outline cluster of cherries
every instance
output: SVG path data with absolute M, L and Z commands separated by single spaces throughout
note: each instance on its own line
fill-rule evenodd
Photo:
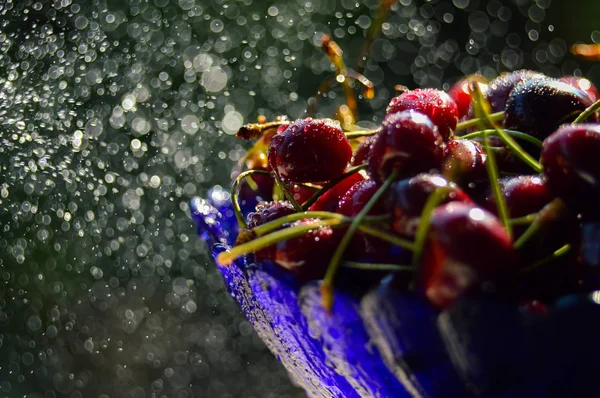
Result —
M 466 294 L 498 294 L 537 312 L 543 310 L 564 294 L 587 292 L 599 288 L 595 267 L 600 261 L 599 214 L 600 192 L 600 126 L 596 112 L 600 104 L 598 90 L 586 79 L 573 76 L 554 79 L 533 71 L 523 70 L 505 74 L 487 83 L 479 76 L 464 77 L 447 92 L 435 89 L 405 90 L 390 101 L 383 123 L 375 130 L 361 131 L 328 119 L 279 120 L 243 126 L 237 136 L 259 139 L 236 171 L 232 198 L 241 229 L 235 246 L 217 259 L 224 266 L 240 256 L 253 253 L 260 264 L 267 260 L 288 271 L 301 281 L 321 280 L 324 304 L 330 308 L 335 274 L 350 275 L 350 283 L 357 286 L 388 276 L 399 289 L 411 289 L 441 310 Z M 260 199 L 253 212 L 243 215 L 240 205 Z

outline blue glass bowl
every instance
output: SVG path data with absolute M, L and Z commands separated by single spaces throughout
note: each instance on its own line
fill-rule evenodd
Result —
M 600 383 L 596 377 L 600 376 L 600 308 L 592 296 L 572 296 L 561 299 L 546 316 L 520 312 L 514 305 L 484 297 L 466 297 L 449 310 L 439 313 L 418 297 L 393 289 L 385 283 L 360 297 L 344 291 L 337 291 L 332 315 L 327 315 L 320 306 L 319 290 L 314 283 L 301 285 L 270 263 L 253 263 L 253 256 L 245 256 L 226 267 L 218 266 L 232 295 L 262 340 L 288 371 L 292 381 L 313 397 L 600 397 Z M 209 246 L 213 259 L 221 252 L 229 249 L 236 237 L 237 225 L 230 201 L 218 192 L 207 200 L 196 198 L 191 201 L 191 214 L 198 226 L 198 234 Z

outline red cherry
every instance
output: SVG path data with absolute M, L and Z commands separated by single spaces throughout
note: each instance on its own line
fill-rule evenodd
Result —
M 271 140 L 268 155 L 269 166 L 279 175 L 282 180 L 298 183 L 321 183 L 329 181 L 342 174 L 351 158 L 353 150 L 339 125 L 331 120 L 307 118 L 303 120 L 298 120 L 292 123 L 284 130 L 274 136 Z
M 427 172 L 440 169 L 443 157 L 444 143 L 436 127 L 428 117 L 415 111 L 410 110 L 396 113 L 386 116 L 369 152 L 368 163 L 370 175 L 380 184 L 396 169 L 399 173 L 399 178 L 407 178 L 421 172 Z
M 262 202 L 257 205 L 255 212 L 248 213 L 247 220 L 247 227 L 251 229 L 287 215 L 296 213 L 296 211 L 290 202 L 284 201 L 272 201 L 270 202 Z
M 295 184 L 290 184 L 288 188 L 292 194 L 297 203 L 301 204 L 305 202 L 312 197 L 312 195 L 317 191 L 301 185 Z
M 368 259 L 368 261 L 391 263 L 406 263 L 410 258 L 407 252 L 395 247 L 389 243 L 376 238 L 359 233 L 354 236 L 348 253 L 351 257 L 361 260 Z M 346 216 L 352 217 L 357 215 L 372 197 L 380 187 L 373 179 L 360 181 L 353 185 L 339 201 L 339 205 L 338 212 Z M 386 213 L 385 199 L 382 198 L 375 203 L 368 215 L 380 215 Z
M 326 272 L 327 266 L 342 236 L 339 231 L 336 231 L 328 226 L 319 226 L 320 220 L 316 219 L 304 219 L 293 223 L 289 226 L 309 225 L 314 224 L 315 228 L 304 235 L 296 238 L 277 242 L 276 245 L 275 262 L 280 266 L 289 271 L 302 281 L 308 281 L 322 278 Z
M 397 182 L 392 186 L 391 191 L 386 204 L 388 211 L 392 213 L 392 226 L 394 231 L 406 237 L 413 238 L 420 222 L 421 215 L 427 201 L 432 193 L 439 188 L 445 188 L 449 190 L 442 200 L 441 204 L 447 203 L 455 201 L 466 203 L 472 203 L 472 200 L 456 184 L 450 183 L 440 175 L 424 174 L 419 174 L 417 176 Z
M 544 315 L 548 313 L 548 307 L 543 303 L 537 300 L 529 300 L 521 304 L 521 310 L 527 314 L 536 315 Z
M 364 177 L 359 173 L 354 173 L 344 179 L 325 192 L 316 202 L 309 207 L 308 211 L 319 211 L 338 212 L 338 204 L 341 198 L 356 184 L 363 181 Z
M 349 217 L 356 216 L 362 209 L 375 193 L 378 190 L 379 186 L 375 181 L 371 179 L 359 181 L 350 187 L 344 195 L 339 199 L 338 210 L 339 213 Z M 374 206 L 369 213 L 369 215 L 385 214 L 385 209 L 383 205 L 383 201 L 380 199 Z
M 417 289 L 424 294 L 433 305 L 440 309 L 447 308 L 466 292 L 479 289 L 484 282 L 503 282 L 514 276 L 516 269 L 516 256 L 510 237 L 497 218 L 490 213 L 471 204 L 452 202 L 435 209 L 432 214 L 429 235 L 417 276 Z
M 560 78 L 560 82 L 561 81 L 571 85 L 587 93 L 591 100 L 594 102 L 600 98 L 600 95 L 597 88 L 591 81 L 587 79 L 582 77 L 568 76 L 564 76 Z
M 488 87 L 484 94 L 484 96 L 490 104 L 492 113 L 499 112 L 505 110 L 506 103 L 512 90 L 519 83 L 534 78 L 546 77 L 543 74 L 529 70 L 518 70 L 509 73 L 505 73 L 499 76 L 495 79 L 489 82 Z M 473 116 L 473 110 L 472 107 L 469 111 L 469 115 Z
M 600 200 L 600 162 L 598 158 L 600 151 L 600 124 L 579 124 L 577 125 L 566 125 L 560 128 L 546 139 L 543 144 L 541 159 L 545 180 L 550 191 L 555 195 L 565 200 L 573 211 L 583 211 L 585 215 L 598 214 L 598 204 Z
M 568 84 L 555 79 L 545 78 L 528 79 L 516 85 L 507 100 L 503 123 L 504 127 L 529 134 L 543 140 L 557 129 L 561 124 L 571 122 L 584 110 L 593 103 L 586 93 Z
M 529 175 L 520 176 L 501 179 L 499 183 L 511 218 L 520 217 L 537 212 L 540 210 L 553 199 L 553 195 L 549 191 L 542 179 L 539 176 Z M 484 207 L 493 214 L 497 214 L 497 210 L 496 201 L 492 193 L 488 192 Z
M 350 162 L 350 166 L 358 166 L 366 163 L 369 151 L 375 139 L 375 136 L 370 136 L 361 142 L 355 149 Z
M 456 128 L 458 120 L 458 111 L 456 103 L 448 94 L 443 91 L 435 89 L 415 89 L 406 91 L 392 99 L 386 110 L 386 115 L 390 115 L 400 111 L 413 110 L 428 116 L 435 126 L 436 125 L 440 134 L 444 140 L 448 139 Z
M 446 143 L 445 153 L 442 168 L 442 173 L 444 177 L 450 181 L 454 182 L 465 189 L 475 187 L 470 185 L 477 184 L 481 182 L 488 182 L 487 172 L 485 163 L 487 156 L 480 144 L 474 141 L 458 139 L 459 140 L 451 140 Z
M 448 92 L 448 95 L 453 99 L 457 106 L 458 118 L 461 119 L 468 114 L 471 103 L 471 88 L 473 82 L 479 82 L 482 92 L 485 93 L 487 89 L 487 84 L 484 84 L 485 80 L 481 75 L 471 75 L 458 81 L 452 86 Z

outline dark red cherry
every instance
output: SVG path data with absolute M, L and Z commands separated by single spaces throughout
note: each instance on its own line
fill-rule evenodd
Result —
M 392 186 L 391 191 L 387 198 L 386 207 L 389 213 L 392 213 L 392 227 L 395 232 L 410 238 L 414 237 L 420 221 L 421 215 L 427 201 L 432 193 L 439 188 L 443 188 L 449 190 L 444 195 L 440 204 L 456 201 L 467 203 L 472 203 L 472 200 L 455 183 L 450 183 L 440 175 L 424 174 L 419 174 L 417 176 L 397 182 Z
M 350 162 L 350 166 L 358 166 L 363 164 L 367 162 L 367 157 L 373 142 L 375 138 L 375 136 L 368 137 L 359 144 L 354 151 Z
M 594 102 L 600 98 L 600 95 L 597 88 L 591 81 L 587 79 L 582 77 L 568 76 L 562 76 L 559 80 L 571 85 L 585 92 L 590 98 Z
M 335 230 L 328 226 L 319 226 L 320 220 L 316 219 L 304 219 L 293 223 L 289 226 L 307 225 L 314 224 L 315 228 L 304 235 L 284 241 L 277 242 L 275 246 L 276 251 L 275 256 L 275 262 L 280 266 L 294 274 L 301 281 L 308 281 L 322 278 L 326 271 L 329 262 L 342 236 L 340 232 Z
M 296 212 L 293 206 L 288 201 L 273 201 L 271 202 L 262 202 L 257 205 L 255 211 L 248 214 L 247 219 L 247 225 L 248 229 L 252 229 L 258 226 L 285 216 L 292 214 Z M 275 256 L 275 247 L 271 246 L 255 252 L 256 260 L 259 262 L 266 259 L 272 260 Z
M 475 187 L 471 185 L 483 182 L 488 183 L 487 171 L 485 163 L 487 156 L 479 143 L 474 141 L 458 139 L 459 140 L 449 140 L 446 144 L 444 159 L 442 165 L 441 174 L 449 181 L 456 183 L 464 189 Z
M 566 83 L 549 78 L 531 79 L 517 84 L 511 93 L 506 105 L 503 124 L 506 128 L 520 131 L 534 136 L 542 140 L 549 136 L 562 124 L 572 122 L 581 112 L 591 105 L 592 101 L 586 93 Z
M 321 183 L 329 181 L 342 174 L 351 158 L 353 150 L 339 125 L 332 120 L 307 118 L 293 122 L 282 132 L 275 135 L 271 140 L 268 155 L 269 165 L 283 180 L 298 183 Z
M 523 175 L 514 177 L 504 178 L 498 181 L 500 185 L 505 202 L 508 208 L 510 217 L 515 218 L 520 217 L 537 212 L 540 210 L 553 199 L 553 195 L 549 191 L 545 183 L 539 176 L 531 175 Z M 497 208 L 496 201 L 492 193 L 488 192 L 484 207 L 493 214 L 497 214 Z
M 423 114 L 429 117 L 433 124 L 437 126 L 440 134 L 444 140 L 448 139 L 456 128 L 458 120 L 458 112 L 456 103 L 448 94 L 443 91 L 435 89 L 415 89 L 406 91 L 392 99 L 386 110 L 386 115 L 390 115 L 402 111 L 413 110 Z
M 356 216 L 368 202 L 378 189 L 380 185 L 371 179 L 358 181 L 347 190 L 344 195 L 340 198 L 337 211 L 341 214 L 349 217 Z M 369 213 L 371 215 L 385 214 L 385 208 L 383 205 L 383 200 L 380 199 L 374 206 Z
M 287 201 L 272 201 L 270 202 L 262 202 L 257 205 L 255 211 L 248 214 L 247 219 L 247 225 L 250 230 L 258 226 L 285 216 L 292 214 L 296 212 L 291 203 Z
M 410 254 L 405 250 L 396 247 L 389 243 L 374 237 L 358 233 L 354 237 L 348 251 L 349 256 L 360 261 L 387 263 L 402 263 L 406 264 L 410 259 Z M 356 216 L 364 207 L 380 187 L 373 179 L 360 181 L 353 185 L 339 201 L 339 205 L 338 212 L 346 216 L 351 217 Z M 380 198 L 375 204 L 368 214 L 371 215 L 380 215 L 386 213 L 385 198 Z
M 364 180 L 364 177 L 359 173 L 354 173 L 344 179 L 325 192 L 316 202 L 309 207 L 308 211 L 319 211 L 338 212 L 338 204 L 341 198 L 356 184 Z
M 543 144 L 541 160 L 544 175 L 547 186 L 553 194 L 565 200 L 571 209 L 577 212 L 584 212 L 584 216 L 598 215 L 600 199 L 600 124 L 579 124 L 577 125 L 567 125 L 560 128 L 546 139 Z
M 316 191 L 316 189 L 312 189 L 308 187 L 301 185 L 295 184 L 291 184 L 287 186 L 294 198 L 299 204 L 302 204 L 312 197 L 312 196 Z
M 444 151 L 444 142 L 436 127 L 428 117 L 415 111 L 410 110 L 396 113 L 386 116 L 379 131 L 376 135 L 370 150 L 368 160 L 369 171 L 374 180 L 380 183 L 386 179 L 396 169 L 399 173 L 399 178 L 407 178 L 422 172 L 428 172 L 432 170 L 440 170 Z
M 510 237 L 497 218 L 490 213 L 471 204 L 452 202 L 437 208 L 432 214 L 427 244 L 423 252 L 423 259 L 418 269 L 417 282 L 417 290 L 424 294 L 433 305 L 440 309 L 448 308 L 460 297 L 467 292 L 480 289 L 485 282 L 486 288 L 495 283 L 501 284 L 515 275 L 517 258 Z
M 533 315 L 544 315 L 548 313 L 548 307 L 543 303 L 537 300 L 528 300 L 520 305 L 520 310 L 526 314 Z
M 452 86 L 448 92 L 448 95 L 453 99 L 457 106 L 458 119 L 461 119 L 468 114 L 471 103 L 471 88 L 473 82 L 478 82 L 483 93 L 487 92 L 487 84 L 485 84 L 485 79 L 480 75 L 470 75 L 458 81 Z
M 545 76 L 541 73 L 528 70 L 520 70 L 507 73 L 505 73 L 493 80 L 489 82 L 488 87 L 484 94 L 484 96 L 490 104 L 493 113 L 505 110 L 506 103 L 512 90 L 519 83 L 534 78 L 541 78 Z M 472 115 L 472 108 L 469 113 Z

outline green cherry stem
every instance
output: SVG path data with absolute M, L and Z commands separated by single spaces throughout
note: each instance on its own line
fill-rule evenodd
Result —
M 479 118 L 475 118 L 461 122 L 458 123 L 456 128 L 454 132 L 459 131 L 472 127 L 475 127 L 480 125 L 485 119 Z M 502 110 L 501 112 L 493 113 L 489 115 L 489 119 L 487 120 L 495 121 L 499 121 L 503 119 L 504 113 Z
M 225 266 L 229 265 L 237 258 L 249 253 L 255 252 L 265 247 L 271 246 L 277 242 L 301 236 L 314 229 L 323 226 L 328 226 L 332 228 L 339 228 L 350 224 L 353 219 L 347 219 L 343 220 L 337 219 L 328 219 L 323 221 L 317 225 L 313 224 L 295 226 L 279 230 L 269 234 L 259 237 L 248 242 L 234 247 L 229 251 L 220 253 L 217 257 L 217 261 L 220 265 Z
M 583 111 L 572 123 L 573 124 L 581 123 L 588 119 L 591 115 L 600 109 L 600 100 L 598 100 L 590 106 Z
M 488 111 L 489 107 L 490 107 L 488 101 L 484 97 L 481 91 L 479 83 L 474 82 L 472 93 L 473 105 L 477 116 L 479 116 L 481 125 L 484 125 L 483 121 L 487 121 L 491 125 L 502 140 L 513 152 L 519 158 L 537 172 L 541 174 L 542 168 L 540 164 L 516 143 L 516 141 L 501 128 L 498 127 L 495 122 L 496 121 Z
M 307 218 L 330 219 L 347 220 L 348 218 L 340 214 L 331 212 L 318 211 L 310 212 L 312 211 L 291 214 L 258 226 L 251 230 L 252 238 L 264 235 L 277 229 L 287 223 Z M 368 216 L 364 217 L 363 222 L 358 228 L 361 232 L 397 246 L 412 251 L 415 245 L 411 242 L 401 238 L 396 235 L 374 227 L 370 224 L 377 224 L 383 222 L 389 222 L 390 215 L 382 215 L 380 216 Z
M 530 225 L 513 245 L 515 249 L 520 249 L 523 245 L 540 231 L 543 227 L 545 225 L 562 217 L 566 212 L 566 205 L 561 199 L 554 199 L 537 213 L 536 217 Z
M 429 229 L 431 213 L 440 204 L 444 197 L 448 192 L 448 187 L 438 187 L 435 191 L 430 194 L 421 213 L 418 227 L 415 236 L 414 250 L 413 252 L 412 263 L 415 267 L 419 265 L 424 248 Z
M 484 133 L 484 149 L 487 154 L 486 162 L 485 162 L 491 189 L 495 200 L 499 217 L 508 234 L 512 237 L 512 227 L 509 221 L 509 214 L 507 205 L 500 185 L 498 181 L 499 177 L 499 173 L 496 161 L 495 156 L 490 149 L 489 137 L 487 133 Z
M 380 129 L 374 129 L 370 130 L 366 130 L 358 131 L 346 132 L 345 135 L 347 139 L 355 139 L 359 138 L 372 136 L 376 134 L 379 130 Z
M 294 238 L 303 235 L 309 231 L 322 226 L 329 226 L 332 228 L 340 228 L 349 225 L 355 220 L 336 213 L 324 212 L 307 212 L 303 213 L 296 213 L 280 218 L 286 222 L 276 224 L 276 220 L 262 225 L 252 230 L 244 230 L 246 234 L 229 252 L 224 252 L 219 255 L 217 259 L 218 263 L 222 265 L 229 265 L 237 258 L 246 254 L 257 251 L 281 241 Z M 404 240 L 386 232 L 377 229 L 367 224 L 371 223 L 375 224 L 385 221 L 383 216 L 369 216 L 364 218 L 359 228 L 362 232 L 399 246 L 411 249 L 412 243 Z M 293 226 L 278 230 L 272 231 L 276 228 L 286 223 L 301 219 L 312 218 L 316 218 L 315 215 L 325 219 L 316 224 Z
M 415 272 L 416 270 L 415 266 L 403 265 L 392 264 L 376 263 L 368 263 L 349 261 L 344 261 L 341 265 L 342 267 L 347 268 L 365 270 L 393 271 Z
M 303 210 L 302 208 L 295 199 L 293 195 L 290 191 L 286 184 L 283 182 L 276 172 L 272 173 L 274 177 L 277 185 L 284 195 L 290 202 L 294 208 L 297 212 L 302 212 Z
M 563 256 L 569 253 L 572 248 L 570 244 L 565 244 L 550 255 L 546 257 L 539 260 L 533 264 L 520 270 L 519 274 L 523 275 L 528 273 L 550 262 L 555 259 Z
M 361 224 L 361 223 L 368 213 L 396 179 L 398 175 L 398 171 L 394 170 L 391 174 L 384 182 L 369 200 L 353 220 L 333 255 L 329 263 L 321 288 L 323 304 L 327 311 L 331 311 L 333 303 L 333 293 L 332 291 L 334 278 L 346 249 L 350 243 L 354 234 Z
M 543 142 L 528 134 L 517 131 L 503 129 L 506 134 L 512 137 L 524 140 L 533 144 L 540 148 L 542 147 Z M 495 129 L 486 129 L 461 136 L 458 138 L 463 139 L 470 139 L 482 137 L 486 134 L 493 136 L 498 136 L 498 135 Z
M 308 211 L 306 212 L 302 212 L 290 214 L 258 226 L 252 230 L 256 236 L 261 236 L 271 232 L 279 228 L 285 224 L 300 220 L 309 218 L 326 219 L 334 219 L 343 220 L 348 218 L 340 214 L 331 212 L 321 211 Z M 390 220 L 390 215 L 384 215 L 382 216 L 373 216 L 369 217 L 369 222 L 386 222 Z
M 532 223 L 535 219 L 537 217 L 538 213 L 532 213 L 521 217 L 513 218 L 509 219 L 509 223 L 514 226 L 515 225 L 528 225 Z
M 321 197 L 325 193 L 335 185 L 349 176 L 367 168 L 367 164 L 363 164 L 349 169 L 337 178 L 330 181 L 321 188 L 314 194 L 301 206 L 303 211 L 305 211 Z
M 240 182 L 245 178 L 253 174 L 262 174 L 271 175 L 271 173 L 265 170 L 248 170 L 239 174 L 232 185 L 231 192 L 231 198 L 234 211 L 240 229 L 247 228 L 246 221 L 242 213 L 239 201 L 238 187 Z

